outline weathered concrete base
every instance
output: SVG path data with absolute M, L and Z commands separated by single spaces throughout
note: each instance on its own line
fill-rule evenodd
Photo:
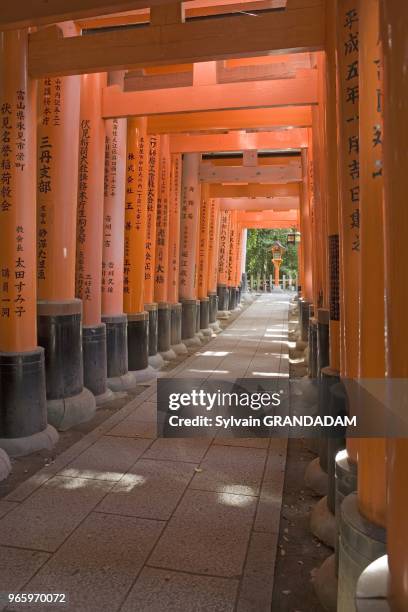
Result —
M 128 314 L 128 363 L 129 371 L 134 372 L 139 370 L 144 371 L 148 366 L 148 353 L 149 331 L 149 316 L 147 312 L 136 313 Z
M 154 368 L 156 369 L 160 369 L 164 364 L 165 363 L 163 358 L 161 354 L 157 353 L 154 355 L 149 356 L 148 361 L 149 365 Z
M 156 379 L 158 372 L 150 366 L 143 369 L 132 371 L 130 372 L 135 382 L 135 384 L 139 384 L 148 383 Z
M 373 562 L 364 570 L 358 580 L 356 592 L 356 608 L 357 612 L 390 612 L 391 608 L 387 597 L 388 595 L 389 572 L 388 563 L 388 556 L 384 555 Z
M 183 341 L 184 345 L 188 348 L 201 346 L 202 344 L 200 338 L 194 335 L 193 337 L 183 339 Z
M 182 306 L 181 338 L 181 339 L 187 346 L 186 339 L 192 339 L 196 331 L 197 313 L 197 304 L 196 300 L 193 299 L 189 300 L 184 300 L 181 302 Z
M 124 313 L 114 316 L 102 316 L 102 321 L 106 326 L 106 341 L 107 363 L 107 374 L 108 380 L 120 379 L 126 375 L 128 371 L 127 317 Z M 108 383 L 109 388 L 113 387 Z
M 229 307 L 229 288 L 224 284 L 220 284 L 217 286 L 218 306 L 219 312 L 226 311 L 228 311 Z
M 144 309 L 148 314 L 149 319 L 148 334 L 148 352 L 149 356 L 153 356 L 157 354 L 158 346 L 158 304 L 154 302 L 153 303 L 145 304 Z
M 131 372 L 128 371 L 127 373 L 121 376 L 109 378 L 107 380 L 107 384 L 108 388 L 112 390 L 113 392 L 117 392 L 126 391 L 134 389 L 135 385 L 134 378 Z
M 11 463 L 9 458 L 7 454 L 4 450 L 0 448 L 0 481 L 4 480 L 7 478 L 11 471 Z
M 185 344 L 180 342 L 180 343 L 175 345 L 171 345 L 171 349 L 175 352 L 176 356 L 181 355 L 187 354 L 188 352 L 188 350 Z
M 358 511 L 357 494 L 353 492 L 343 500 L 340 511 L 339 561 L 338 572 L 339 584 L 337 606 L 338 612 L 355 612 L 356 608 L 355 599 L 358 579 L 367 566 L 377 559 L 385 554 L 385 543 L 386 537 L 385 530 L 367 521 Z
M 217 319 L 227 319 L 231 316 L 231 312 L 228 310 L 219 310 L 217 314 Z
M 317 571 L 314 578 L 314 582 L 313 582 L 315 591 L 321 605 L 328 612 L 336 612 L 337 608 L 337 598 L 338 582 L 335 570 L 335 555 L 333 554 L 326 559 Z
M 309 463 L 306 469 L 305 474 L 305 484 L 311 489 L 319 496 L 323 496 L 327 495 L 328 489 L 328 477 L 327 473 L 323 471 L 320 465 L 319 457 L 317 457 Z
M 327 505 L 327 498 L 326 496 L 319 500 L 311 512 L 310 519 L 310 528 L 312 533 L 321 541 L 328 546 L 334 549 L 337 535 L 337 528 L 335 516 L 329 509 Z
M 65 431 L 78 424 L 89 421 L 94 416 L 96 409 L 96 398 L 85 386 L 80 393 L 70 397 L 52 400 L 47 400 L 48 422 L 60 431 Z
M 113 400 L 116 397 L 114 392 L 109 388 L 107 388 L 104 393 L 95 396 L 96 407 L 98 408 Z
M 176 359 L 177 359 L 177 355 L 173 348 L 171 347 L 166 351 L 164 351 L 159 353 L 165 361 L 172 361 Z
M 11 457 L 25 456 L 44 449 L 51 450 L 57 442 L 59 437 L 57 431 L 52 425 L 48 425 L 44 430 L 26 437 L 12 438 L 0 438 L 0 447 Z
M 208 294 L 209 302 L 209 324 L 213 323 L 216 321 L 216 317 L 218 309 L 218 297 L 216 293 L 210 293 Z

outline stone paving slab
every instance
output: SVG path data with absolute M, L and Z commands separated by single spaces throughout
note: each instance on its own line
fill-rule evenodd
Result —
M 247 495 L 258 495 L 261 483 L 266 457 L 266 449 L 212 445 L 200 466 L 200 472 L 196 473 L 191 484 L 191 488 L 217 492 Z
M 234 577 L 241 574 L 245 559 L 252 523 L 257 501 L 256 497 L 192 490 L 188 490 L 168 524 L 164 533 L 150 558 L 149 563 L 154 566 L 195 573 L 228 577 Z
M 215 577 L 202 576 L 146 567 L 142 572 L 126 601 L 121 612 L 179 612 L 183 611 L 194 612 L 233 612 L 239 583 L 238 580 L 232 580 Z
M 97 511 L 162 520 L 168 520 L 192 477 L 195 467 L 193 463 L 155 461 L 142 459 L 138 461 L 112 490 L 101 502 L 97 507 Z
M 48 605 L 43 610 L 65 610 L 69 612 L 114 612 L 118 609 L 153 547 L 163 527 L 163 523 L 135 518 L 92 513 L 50 560 L 25 587 L 25 592 L 38 593 L 47 593 L 51 592 L 68 593 L 68 606 Z M 16 605 L 9 610 L 38 610 L 38 606 Z
M 7 606 L 2 604 L 7 592 L 14 593 L 19 591 L 23 586 L 40 568 L 50 557 L 48 553 L 29 550 L 25 550 L 9 547 L 0 546 L 0 610 L 5 610 Z
M 201 461 L 212 441 L 211 438 L 204 439 L 194 438 L 159 438 L 151 446 L 144 455 L 144 458 L 153 459 L 179 461 L 184 461 L 196 463 Z
M 56 476 L 48 481 L 24 502 L 6 515 L 0 521 L 0 544 L 23 548 L 53 552 L 55 551 L 113 486 L 113 482 L 97 480 L 74 478 L 69 478 Z
M 108 436 L 104 436 L 95 443 L 60 472 L 62 476 L 98 479 L 113 481 L 119 481 L 130 468 L 143 453 L 149 445 L 151 441 L 144 439 L 138 439 Z

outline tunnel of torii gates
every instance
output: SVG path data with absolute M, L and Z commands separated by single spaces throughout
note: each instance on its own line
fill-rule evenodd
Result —
M 117 389 L 124 389 L 151 374 L 151 366 L 196 343 L 216 325 L 217 313 L 234 309 L 241 282 L 246 228 L 298 227 L 301 232 L 299 282 L 301 318 L 304 334 L 321 342 L 329 329 L 329 352 L 321 375 L 329 386 L 347 378 L 406 378 L 408 374 L 405 263 L 408 258 L 407 192 L 408 92 L 406 41 L 408 36 L 408 3 L 397 0 L 286 0 L 165 2 L 161 0 L 90 0 L 49 2 L 7 2 L 0 14 L 1 197 L 0 202 L 0 390 L 1 416 L 0 447 L 13 457 L 55 444 L 57 429 L 64 430 L 86 419 Z M 408 611 L 408 442 L 404 439 L 351 439 L 336 466 L 338 479 L 353 483 L 352 504 L 342 506 L 338 579 L 342 581 L 346 559 L 353 567 L 355 551 L 340 544 L 348 535 L 370 561 L 383 552 L 386 532 L 392 610 Z M 359 406 L 349 398 L 349 412 L 358 414 Z

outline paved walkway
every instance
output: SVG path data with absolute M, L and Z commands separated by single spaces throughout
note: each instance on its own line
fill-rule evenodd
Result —
M 259 439 L 155 439 L 156 420 L 155 385 L 151 386 L 0 502 L 0 592 L 67 593 L 68 605 L 10 606 L 4 609 L 68 610 L 78 612 L 230 612 L 270 612 L 287 441 Z M 262 296 L 239 315 L 230 326 L 166 375 L 174 377 L 243 377 L 288 376 L 287 314 L 289 297 L 284 294 Z

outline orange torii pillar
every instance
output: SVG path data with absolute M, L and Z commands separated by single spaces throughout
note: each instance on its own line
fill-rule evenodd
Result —
M 176 358 L 176 354 L 171 347 L 171 306 L 168 300 L 169 268 L 169 233 L 170 211 L 170 187 L 171 159 L 169 147 L 169 135 L 163 135 L 160 141 L 160 151 L 157 208 L 156 223 L 156 244 L 154 278 L 154 299 L 158 306 L 158 350 L 163 359 L 172 360 Z
M 197 311 L 197 286 L 196 282 L 197 276 L 196 263 L 197 252 L 201 190 L 199 180 L 199 166 L 202 155 L 195 153 L 189 153 L 184 155 L 183 161 L 181 207 L 180 250 L 179 281 L 179 293 L 182 306 L 182 340 L 187 345 L 198 345 L 202 343 L 196 335 Z
M 241 277 L 240 275 L 241 283 L 241 290 L 246 294 L 248 287 L 247 283 L 246 264 L 247 242 L 247 232 L 248 232 L 247 228 L 242 228 L 241 245 L 241 260 L 240 267 Z
M 182 158 L 181 154 L 171 154 L 170 186 L 169 205 L 168 255 L 168 301 L 171 306 L 171 348 L 177 354 L 185 354 L 187 351 L 185 344 L 181 341 L 182 317 L 182 306 L 179 300 L 179 271 L 180 249 L 180 224 L 181 190 Z
M 107 383 L 110 389 L 117 391 L 129 389 L 133 387 L 135 383 L 133 375 L 128 370 L 127 325 L 127 317 L 123 310 L 123 281 L 125 205 L 127 120 L 115 118 L 105 121 L 105 165 L 104 198 L 103 250 L 102 273 L 102 321 L 106 324 L 107 344 Z M 123 86 L 123 72 L 115 72 L 108 75 L 109 84 Z
M 312 185 L 310 181 L 312 171 L 311 166 L 312 153 L 311 149 L 302 149 L 301 157 L 303 178 L 301 186 L 300 215 L 300 223 L 302 239 L 300 255 L 302 258 L 302 273 L 300 308 L 301 335 L 302 341 L 306 342 L 308 339 L 310 311 L 310 306 L 313 310 L 313 255 L 312 232 L 312 219 L 311 208 L 313 195 L 312 190 Z
M 219 234 L 219 223 L 220 219 L 219 210 L 219 201 L 212 197 L 209 201 L 209 223 L 208 246 L 208 275 L 207 286 L 209 301 L 209 327 L 216 332 L 220 331 L 221 329 L 217 320 L 218 304 L 217 286 L 218 264 Z
M 83 301 L 83 326 L 82 335 L 84 370 L 84 384 L 95 396 L 97 406 L 112 398 L 112 393 L 107 387 L 106 342 L 106 326 L 101 320 L 101 292 L 102 270 L 104 172 L 105 134 L 104 122 L 101 113 L 102 91 L 107 81 L 106 73 L 81 75 L 81 93 L 80 116 L 77 220 L 76 285 L 76 296 Z
M 81 76 L 70 76 L 58 78 L 45 78 L 38 83 L 37 184 L 37 254 L 38 296 L 38 341 L 45 351 L 47 399 L 49 422 L 62 431 L 91 418 L 96 408 L 94 395 L 83 385 L 82 330 L 82 302 L 75 295 L 76 223 L 77 199 L 80 92 Z
M 28 43 L 27 30 L 0 32 L 0 100 L 1 134 L 0 162 L 1 167 L 0 228 L 0 268 L 1 272 L 0 301 L 0 448 L 13 456 L 25 455 L 43 448 L 51 448 L 59 437 L 54 429 L 47 421 L 44 349 L 37 346 L 36 301 L 36 215 L 35 96 L 35 83 L 29 79 L 27 71 L 27 51 Z M 0 454 L 0 477 L 6 477 L 11 467 L 6 455 L 3 450 Z
M 238 306 L 241 301 L 242 275 L 242 271 L 241 267 L 242 261 L 243 235 L 243 230 L 239 222 L 237 222 L 236 256 L 235 263 L 235 276 L 236 298 L 236 305 Z
M 145 245 L 145 258 L 144 307 L 149 315 L 149 364 L 155 368 L 160 368 L 164 363 L 162 356 L 158 352 L 158 304 L 154 300 L 155 280 L 156 234 L 157 201 L 158 195 L 160 150 L 160 136 L 154 135 L 148 135 L 146 140 L 148 160 L 147 205 L 146 238 Z
M 203 183 L 201 187 L 200 217 L 199 222 L 198 260 L 197 272 L 198 276 L 198 296 L 200 304 L 200 330 L 204 336 L 211 336 L 212 333 L 209 327 L 209 308 L 208 285 L 209 239 L 210 211 L 209 185 Z
M 146 134 L 147 122 L 145 117 L 128 119 L 127 132 L 127 152 L 125 218 L 124 275 L 124 310 L 127 314 L 128 322 L 128 368 L 134 374 L 136 381 L 151 378 L 154 374 L 153 368 L 148 364 L 149 352 L 149 314 L 144 308 L 146 233 L 148 197 L 148 162 L 149 158 L 148 139 Z
M 228 248 L 228 272 L 227 281 L 229 297 L 229 301 L 228 310 L 232 311 L 235 310 L 237 305 L 236 300 L 237 294 L 236 296 L 235 276 L 237 252 L 237 230 L 238 232 L 237 210 L 231 210 L 231 219 L 230 234 Z
M 406 424 L 406 409 L 408 366 L 406 343 L 408 288 L 405 269 L 408 253 L 408 244 L 406 238 L 408 231 L 406 196 L 408 188 L 408 167 L 406 149 L 408 138 L 408 92 L 407 69 L 408 5 L 394 0 L 380 0 L 380 27 L 384 64 L 383 110 L 384 128 L 384 188 L 385 200 L 384 207 L 385 233 L 385 315 L 387 335 L 386 367 L 388 382 L 388 404 L 394 408 L 400 407 L 400 419 Z M 387 454 L 388 493 L 387 498 L 387 539 L 388 561 L 390 570 L 388 603 L 392 612 L 405 612 L 408 608 L 408 525 L 406 520 L 408 501 L 408 443 L 406 430 L 399 435 L 394 429 L 391 433 L 394 437 L 388 441 Z M 382 601 L 382 609 L 387 610 L 388 606 Z M 386 585 L 387 581 L 383 579 L 382 584 Z
M 228 280 L 229 249 L 231 217 L 231 211 L 227 210 L 222 210 L 220 214 L 219 245 L 218 260 L 218 275 L 217 284 L 218 306 L 219 311 L 218 316 L 221 318 L 225 318 L 229 316 L 229 292 L 227 284 Z

